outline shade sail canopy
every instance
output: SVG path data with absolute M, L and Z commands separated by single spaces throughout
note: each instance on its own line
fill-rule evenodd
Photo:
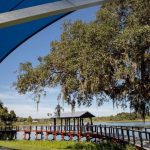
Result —
M 56 21 L 69 13 L 70 13 L 75 10 L 86 7 L 91 6 L 105 0 L 83 0 L 85 1 L 77 0 L 0 0 L 0 62 L 1 62 L 14 50 L 25 41 L 32 36 L 43 29 Z M 64 8 L 60 11 L 58 10 L 59 6 L 55 7 L 55 6 L 51 9 L 53 10 L 52 14 L 54 15 L 50 15 L 50 13 L 49 6 L 46 13 L 44 9 L 43 8 L 43 11 L 41 6 L 44 5 L 51 6 L 48 4 L 53 3 L 61 2 L 63 1 L 65 5 L 65 2 L 67 6 L 65 6 L 68 11 L 64 11 Z M 2 22 L 8 22 L 10 18 L 11 21 L 11 25 L 1 27 Z M 21 17 L 25 16 L 24 20 L 18 19 L 18 15 L 23 9 L 23 12 Z M 40 9 L 43 14 L 41 15 L 37 14 L 37 10 L 40 12 Z M 58 13 L 53 9 L 56 8 L 59 13 Z M 66 7 L 70 5 L 70 8 Z M 40 7 L 37 9 L 38 5 Z M 87 2 L 86 6 L 85 2 Z M 81 5 L 81 7 L 78 6 Z M 33 12 L 32 10 L 33 7 Z
M 65 15 L 67 14 L 60 14 L 58 15 L 52 16 L 45 18 L 29 22 L 23 24 L 19 24 L 17 25 L 4 28 L 1 28 L 0 31 L 0 62 L 1 62 L 15 49 L 21 44 L 29 38 L 47 26 L 51 24 Z M 37 5 L 52 2 L 57 1 L 59 0 L 0 0 L 0 13 L 6 12 L 19 9 Z

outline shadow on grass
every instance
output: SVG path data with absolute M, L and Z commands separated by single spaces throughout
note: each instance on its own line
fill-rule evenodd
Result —
M 3 147 L 0 146 L 0 150 L 20 150 L 18 149 L 14 149 Z
M 75 143 L 75 145 L 73 146 L 68 146 L 67 149 L 76 150 L 123 150 L 125 149 L 121 146 L 116 144 L 108 143 L 110 142 L 106 143 L 102 143 L 98 144 L 94 143 L 87 142 L 89 143 L 84 143 L 80 142 L 82 143 Z

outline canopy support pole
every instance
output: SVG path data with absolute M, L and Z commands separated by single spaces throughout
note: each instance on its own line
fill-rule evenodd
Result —
M 8 12 L 0 14 L 0 28 L 2 28 L 10 26 L 27 22 L 44 18 L 51 16 L 52 16 L 56 15 L 70 12 L 84 8 L 94 6 L 100 4 L 107 1 L 108 0 L 61 0 L 61 1 L 49 3 L 44 4 L 31 7 L 21 9 Z

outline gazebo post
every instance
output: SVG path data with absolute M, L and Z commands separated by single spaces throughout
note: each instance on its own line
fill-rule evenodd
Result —
M 66 118 L 65 120 L 65 132 L 66 130 Z
M 68 123 L 68 118 L 67 121 L 67 132 L 69 128 Z
M 82 127 L 83 133 L 85 131 L 84 120 L 82 117 Z
M 70 117 L 68 121 L 69 121 L 69 133 L 70 131 Z
M 54 131 L 56 131 L 56 118 L 54 118 Z
M 69 129 L 69 118 L 68 120 L 68 131 Z
M 82 125 L 84 125 L 84 119 L 82 117 Z
M 79 132 L 79 118 L 77 118 L 77 119 L 78 124 L 77 122 L 78 129 L 78 134 Z
M 53 137 L 55 141 L 56 139 L 56 118 L 54 118 L 54 130 Z
M 63 129 L 62 127 L 63 123 L 63 118 L 61 118 L 61 132 L 62 140 L 64 140 L 64 135 L 63 131 L 65 130 L 65 125 Z
M 79 125 L 81 128 L 81 118 L 79 118 Z
M 68 119 L 66 119 L 67 127 L 66 125 L 67 128 L 67 132 L 68 130 Z
M 77 118 L 73 118 L 74 122 L 74 132 L 75 130 L 75 119 Z
M 91 130 L 93 134 L 93 124 L 92 117 L 90 118 L 91 122 Z
M 92 117 L 90 117 L 91 125 L 93 125 Z
M 62 131 L 62 117 L 61 119 L 61 133 Z
M 67 119 L 65 119 L 65 126 L 67 132 Z
M 81 131 L 81 118 L 79 119 L 80 121 L 80 133 Z

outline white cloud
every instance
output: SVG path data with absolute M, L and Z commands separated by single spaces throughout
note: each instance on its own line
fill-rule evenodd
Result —
M 25 99 L 23 98 L 18 101 L 19 100 L 11 101 L 6 101 L 8 102 L 3 104 L 8 107 L 9 110 L 14 110 L 18 116 L 25 117 L 32 116 L 34 118 L 45 118 L 47 117 L 47 113 L 49 113 L 53 114 L 54 112 L 54 110 L 57 104 L 57 102 L 56 98 L 51 100 L 50 97 L 46 97 L 48 98 L 41 100 L 41 102 L 39 104 L 39 112 L 36 111 L 36 104 L 33 100 L 29 99 Z M 89 111 L 95 115 L 98 116 L 105 116 L 114 115 L 120 112 L 122 112 L 126 110 L 120 109 L 122 108 L 115 109 L 114 110 L 112 106 L 111 103 L 109 107 L 105 106 L 106 105 L 99 107 L 93 106 L 86 108 L 88 107 L 76 107 L 76 111 Z M 71 107 L 66 104 L 64 104 L 63 107 L 66 113 L 71 111 Z M 127 108 L 126 112 L 127 110 L 129 113 L 129 110 Z
M 15 111 L 18 116 L 25 117 L 32 116 L 34 118 L 48 118 L 47 113 L 51 113 L 52 115 L 54 112 L 54 108 L 56 107 L 46 107 L 40 104 L 39 105 L 39 110 L 37 113 L 36 107 L 36 103 L 32 102 L 28 103 L 30 104 L 19 104 L 9 105 L 8 103 L 7 108 L 8 106 L 9 110 L 15 110 Z M 79 108 L 76 108 L 76 111 L 88 111 L 92 113 L 97 116 L 105 116 L 114 115 L 118 113 L 124 111 L 120 108 L 121 109 L 117 109 L 102 107 L 96 107 L 98 108 L 92 107 L 89 108 L 83 107 Z M 71 110 L 71 108 L 66 105 L 64 106 L 65 112 L 70 112 Z M 126 110 L 127 112 L 129 111 L 127 110 Z
M 9 110 L 15 110 L 15 111 L 17 115 L 17 116 L 24 117 L 32 116 L 34 118 L 43 118 L 41 117 L 47 118 L 47 116 L 48 118 L 47 113 L 51 113 L 54 111 L 49 109 L 50 108 L 39 107 L 39 111 L 37 112 L 36 108 L 36 104 L 34 105 L 30 105 L 26 104 L 28 105 L 8 105 Z
M 31 116 L 34 118 L 44 118 L 48 117 L 47 114 L 48 113 L 54 113 L 54 110 L 57 104 L 57 97 L 60 91 L 60 89 L 59 87 L 53 88 L 46 88 L 47 94 L 47 96 L 41 98 L 41 102 L 39 104 L 39 112 L 36 111 L 36 104 L 30 95 L 20 95 L 13 89 L 8 88 L 10 87 L 5 86 L 5 89 L 4 87 L 2 92 L 1 88 L 2 89 L 0 86 L 0 92 L 1 90 L 0 97 L 6 107 L 8 107 L 9 110 L 14 110 L 18 116 L 25 117 Z M 76 111 L 89 111 L 95 115 L 98 116 L 105 116 L 114 115 L 120 112 L 121 112 L 125 111 L 120 108 L 116 109 L 113 109 L 112 103 L 107 103 L 100 107 L 98 107 L 96 106 L 96 102 L 93 102 L 93 105 L 90 107 L 83 107 L 85 106 L 80 107 L 76 107 Z M 71 107 L 66 104 L 64 104 L 63 107 L 66 113 L 71 111 Z M 128 108 L 126 111 L 129 111 Z

